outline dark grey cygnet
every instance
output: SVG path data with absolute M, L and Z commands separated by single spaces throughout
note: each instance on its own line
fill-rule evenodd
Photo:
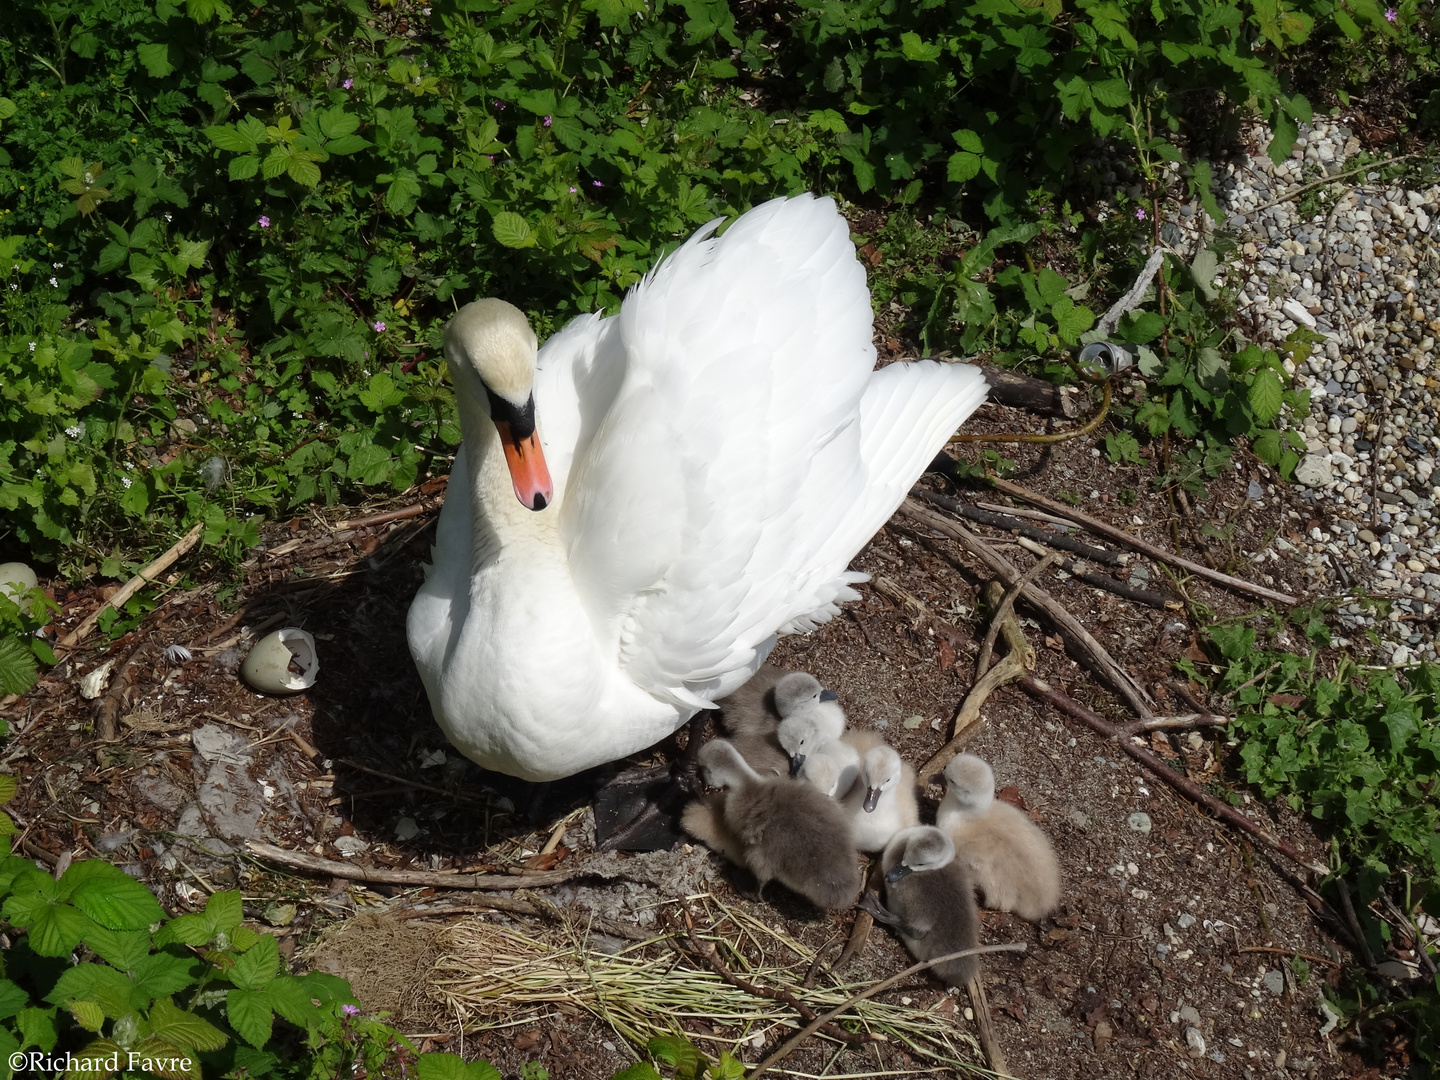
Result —
M 874 903 L 871 895 L 862 906 L 878 920 L 892 926 L 918 962 L 977 946 L 979 921 L 974 898 L 974 886 L 966 867 L 955 858 L 955 847 L 947 833 L 933 826 L 913 826 L 896 833 L 884 850 L 881 866 L 885 882 L 884 907 Z M 949 985 L 962 986 L 978 975 L 978 959 L 972 956 L 940 963 L 930 970 Z

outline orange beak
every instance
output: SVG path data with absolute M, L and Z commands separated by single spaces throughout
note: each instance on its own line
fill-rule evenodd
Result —
M 518 439 L 513 435 L 510 423 L 497 419 L 495 425 L 500 436 L 515 493 L 520 502 L 529 509 L 535 511 L 543 510 L 553 499 L 553 486 L 544 457 L 537 430 L 532 429 L 528 435 Z

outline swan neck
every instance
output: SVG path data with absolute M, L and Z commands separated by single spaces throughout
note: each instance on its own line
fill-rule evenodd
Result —
M 470 459 L 470 497 L 472 501 L 477 566 L 493 560 L 506 550 L 526 549 L 526 559 L 535 559 L 541 549 L 560 550 L 557 528 L 558 506 L 554 503 L 539 512 L 523 506 L 516 495 L 499 434 L 487 410 L 469 394 L 457 394 L 463 436 Z

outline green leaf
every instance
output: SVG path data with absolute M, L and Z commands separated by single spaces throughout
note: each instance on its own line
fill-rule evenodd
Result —
M 1276 166 L 1288 159 L 1293 151 L 1295 142 L 1298 137 L 1298 128 L 1294 121 L 1284 113 L 1282 109 L 1276 108 L 1272 114 L 1271 121 L 1273 136 L 1266 152 Z
M 152 43 L 139 45 L 136 50 L 138 57 L 150 76 L 157 78 L 165 77 L 172 73 L 174 69 L 168 57 L 168 45 Z
M 1133 436 L 1126 432 L 1118 432 L 1105 437 L 1106 451 L 1111 461 L 1115 463 L 1128 462 L 1139 464 L 1141 460 L 1139 453 L 1139 443 Z
M 321 178 L 321 172 L 317 164 L 312 161 L 298 157 L 292 157 L 288 165 L 287 171 L 290 178 L 303 186 L 313 188 L 318 184 Z
M 1257 420 L 1265 424 L 1278 415 L 1283 404 L 1283 386 L 1279 376 L 1272 368 L 1265 368 L 1258 372 L 1248 391 L 1248 402 Z
M 126 1051 L 111 1039 L 97 1039 L 78 1053 L 67 1074 L 67 1080 L 104 1080 L 115 1073 L 116 1069 L 111 1067 L 110 1063 L 126 1060 Z
M 270 1039 L 273 1026 L 273 1010 L 264 993 L 238 988 L 229 991 L 226 996 L 227 1017 L 232 1027 L 254 1047 L 261 1050 Z
M 483 1061 L 467 1062 L 456 1054 L 432 1052 L 421 1055 L 417 1061 L 416 1066 L 418 1080 L 502 1080 L 501 1074 L 494 1067 Z
M 242 895 L 237 891 L 224 891 L 212 894 L 207 900 L 204 913 L 214 931 L 230 931 L 239 926 L 243 918 Z
M 503 211 L 493 216 L 492 233 L 495 239 L 504 246 L 515 249 L 521 249 L 535 246 L 537 241 L 528 224 L 519 214 L 509 211 Z
M 1118 330 L 1119 335 L 1124 341 L 1137 344 L 1147 343 L 1160 335 L 1164 328 L 1164 322 L 1159 314 L 1152 312 L 1131 312 L 1122 317 Z
M 614 1074 L 611 1080 L 663 1080 L 661 1075 L 649 1062 L 638 1062 L 620 1072 Z
M 114 931 L 96 924 L 87 928 L 83 937 L 84 943 L 103 960 L 120 971 L 132 972 L 150 956 L 150 935 L 144 930 L 126 931 Z
M 1051 309 L 1051 313 L 1056 322 L 1057 334 L 1066 345 L 1078 344 L 1079 338 L 1095 324 L 1095 315 L 1088 307 L 1076 304 L 1068 297 L 1061 297 Z
M 208 944 L 216 935 L 216 928 L 207 915 L 197 913 L 182 915 L 166 923 L 155 932 L 153 939 L 154 945 L 179 944 L 193 946 L 202 946 Z
M 9 635 L 0 637 L 0 695 L 25 694 L 38 680 L 38 670 L 33 652 L 17 638 Z
M 79 943 L 87 923 L 82 913 L 68 904 L 43 901 L 33 909 L 29 921 L 29 943 L 32 950 L 40 956 L 63 956 L 73 951 Z M 5 911 L 9 915 L 9 902 Z
M 102 964 L 83 963 L 65 970 L 44 999 L 51 1004 L 63 1004 L 73 1000 L 95 1002 L 111 1019 L 118 1019 L 142 1006 L 134 983 L 123 974 Z
M 143 930 L 166 916 L 153 895 L 145 885 L 102 860 L 87 860 L 72 865 L 61 879 L 61 886 L 70 888 L 70 898 L 74 905 L 101 926 L 114 930 Z
M 20 1010 L 15 1019 L 22 1049 L 32 1045 L 47 1053 L 53 1049 L 57 1040 L 57 1032 L 54 1021 L 54 1011 L 31 1007 Z
M 225 1033 L 197 1014 L 178 1009 L 168 996 L 157 999 L 149 1015 L 149 1022 L 154 1035 L 171 1043 L 201 1051 L 217 1050 L 226 1045 L 228 1039 Z
M 384 198 L 384 205 L 391 213 L 399 215 L 407 212 L 412 208 L 422 191 L 416 174 L 407 169 L 398 169 L 393 175 Z
M 1193 164 L 1193 187 L 1200 199 L 1202 207 L 1216 224 L 1223 223 L 1223 214 L 1214 196 L 1212 168 L 1208 161 L 1200 160 Z
M 298 1027 L 307 1029 L 315 1027 L 320 1021 L 322 1013 L 312 1004 L 311 996 L 301 980 L 289 975 L 280 975 L 269 984 L 263 992 L 269 1005 L 277 1014 Z
M 150 954 L 132 971 L 137 989 L 149 998 L 153 998 L 176 993 L 197 982 L 203 969 L 203 962 L 190 955 L 176 955 L 162 950 Z
M 89 1001 L 70 1001 L 67 1006 L 72 1015 L 81 1027 L 93 1033 L 99 1033 L 106 1018 L 103 1009 L 96 1003 Z
M 29 995 L 15 983 L 8 979 L 0 979 L 0 1020 L 6 1019 L 17 1014 L 29 1001 Z
M 657 1036 L 650 1039 L 647 1044 L 647 1050 L 651 1056 L 675 1069 L 676 1080 L 695 1080 L 708 1068 L 709 1062 L 689 1040 L 680 1036 Z
M 253 129 L 234 125 L 218 125 L 204 128 L 203 132 L 210 141 L 220 149 L 240 153 L 250 153 L 256 150 L 260 144 L 253 136 Z M 263 139 L 263 127 L 261 134 Z
M 277 975 L 279 968 L 279 958 L 277 941 L 267 933 L 254 946 L 239 956 L 234 965 L 227 973 L 227 977 L 234 985 L 243 989 L 257 991 L 267 986 Z
M 937 61 L 943 53 L 942 47 L 937 44 L 930 44 L 923 41 L 918 34 L 911 32 L 906 32 L 901 34 L 901 47 L 903 55 L 909 60 L 924 63 L 931 63 Z
M 952 182 L 963 183 L 972 179 L 981 172 L 983 160 L 979 155 L 964 150 L 951 155 L 947 164 L 947 179 Z

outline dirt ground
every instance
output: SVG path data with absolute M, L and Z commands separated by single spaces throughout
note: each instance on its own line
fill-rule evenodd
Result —
M 546 922 L 509 914 L 391 919 L 376 914 L 419 905 L 465 905 L 474 895 L 287 872 L 241 854 L 247 839 L 369 867 L 438 871 L 570 869 L 576 878 L 539 894 L 578 912 L 649 929 L 664 905 L 706 893 L 813 948 L 848 933 L 851 916 L 819 915 L 791 897 L 763 904 L 744 898 L 716 857 L 694 847 L 651 856 L 595 855 L 593 821 L 584 810 L 599 776 L 537 789 L 483 772 L 450 749 L 433 720 L 404 643 L 404 614 L 422 575 L 434 513 L 381 525 L 345 529 L 299 520 L 275 529 L 248 565 L 240 592 L 219 601 L 215 585 L 170 594 L 133 632 L 114 642 L 95 636 L 6 714 L 16 734 L 2 767 L 21 779 L 15 811 L 32 857 L 108 857 L 151 884 L 172 912 L 194 909 L 210 890 L 241 886 L 249 915 L 281 937 L 287 957 L 349 976 L 368 1006 L 389 1011 L 421 1044 L 488 1058 L 510 1075 L 537 1059 L 556 1077 L 606 1077 L 635 1057 L 610 1028 L 577 1008 L 524 1007 L 497 1030 L 461 1032 L 454 1012 L 435 1002 L 436 931 L 460 918 L 481 918 L 542 933 Z M 1027 942 L 1028 952 L 987 957 L 984 972 L 999 1039 L 1016 1077 L 1361 1077 L 1368 1064 L 1322 1030 L 1318 980 L 1335 979 L 1349 954 L 1328 935 L 1267 852 L 1206 816 L 1107 742 L 1010 687 L 992 696 L 971 750 L 991 761 L 1004 796 L 1022 806 L 1053 840 L 1065 874 L 1062 908 L 1040 925 L 986 912 L 982 940 Z M 811 635 L 782 639 L 773 662 L 811 672 L 836 691 L 854 724 L 879 730 L 915 765 L 933 754 L 972 680 L 980 565 L 956 545 L 896 517 L 853 564 L 919 598 L 935 617 L 916 617 L 867 584 L 862 602 Z M 1042 582 L 1171 713 L 1191 712 L 1175 690 L 1173 662 L 1196 642 L 1186 611 L 1154 610 L 1048 572 Z M 1057 497 L 1078 495 L 1083 509 L 1170 548 L 1169 507 L 1148 492 L 1149 466 L 1113 466 L 1083 441 L 1005 453 L 1021 462 L 1016 482 Z M 1305 525 L 1262 464 L 1238 454 L 1243 467 L 1217 482 L 1178 532 L 1185 552 L 1234 570 L 1260 543 Z M 250 635 L 278 625 L 302 625 L 318 638 L 321 668 L 313 690 L 291 697 L 260 697 L 235 676 Z M 782 1065 L 794 1075 L 922 1075 L 934 1065 L 889 1043 L 843 1049 L 817 1041 Z M 1118 723 L 1131 718 L 1096 678 L 1065 654 L 1061 640 L 1022 609 L 1041 677 Z M 1202 786 L 1226 783 L 1224 734 L 1180 732 L 1151 736 L 1151 746 Z M 97 739 L 98 701 L 80 697 L 80 678 L 109 659 L 132 657 L 109 706 L 121 719 L 117 742 Z M 786 1036 L 780 1027 L 760 1036 L 697 1020 L 684 1026 L 713 1052 L 738 1044 L 738 1057 L 757 1063 Z M 1326 848 L 1309 823 L 1246 796 L 1244 811 L 1323 864 Z M 857 984 L 898 972 L 908 958 L 879 927 L 843 977 Z M 942 1015 L 971 1032 L 964 1006 L 922 975 L 883 995 Z M 1189 578 L 1182 585 L 1194 602 L 1220 614 L 1266 613 L 1246 600 Z M 966 430 L 1034 430 L 1037 418 L 988 404 Z M 95 609 L 101 596 L 58 589 L 61 632 Z M 1174 594 L 1164 570 L 1137 556 L 1126 569 L 1132 581 Z M 1232 551 L 1190 526 L 1224 517 L 1237 523 Z M 1275 586 L 1310 595 L 1284 561 L 1268 564 Z M 1003 552 L 1022 568 L 1034 558 L 1013 543 Z M 167 645 L 190 648 L 189 662 L 162 658 Z M 1290 955 L 1310 956 L 1308 976 L 1292 972 Z M 1262 501 L 1244 499 L 1252 479 L 1268 490 Z M 678 748 L 674 739 L 645 759 L 662 760 Z M 963 497 L 1001 503 L 995 494 L 971 489 Z

